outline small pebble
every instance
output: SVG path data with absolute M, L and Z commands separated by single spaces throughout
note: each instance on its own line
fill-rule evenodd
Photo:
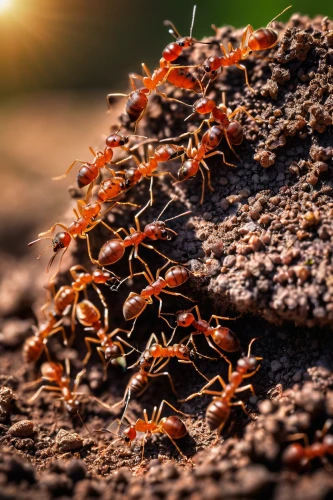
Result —
M 8 433 L 13 436 L 18 437 L 27 437 L 31 436 L 34 432 L 34 425 L 32 421 L 26 420 L 22 420 L 14 424 L 8 429 Z

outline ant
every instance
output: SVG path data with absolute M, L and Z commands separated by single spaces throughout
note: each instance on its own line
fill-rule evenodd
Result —
M 49 337 L 60 331 L 63 337 L 64 345 L 68 345 L 68 341 L 64 327 L 61 324 L 64 318 L 58 316 L 55 311 L 49 312 L 47 317 L 42 309 L 45 318 L 45 322 L 38 324 L 37 328 L 34 324 L 32 327 L 34 331 L 34 335 L 26 339 L 23 345 L 22 352 L 23 362 L 29 364 L 37 361 L 46 347 L 46 342 Z
M 151 240 L 170 240 L 173 234 L 177 236 L 176 232 L 166 226 L 166 222 L 187 215 L 192 212 L 188 211 L 163 221 L 159 220 L 162 215 L 168 207 L 177 197 L 173 197 L 166 205 L 155 221 L 145 226 L 143 231 L 141 230 L 139 218 L 150 204 L 150 200 L 135 216 L 135 221 L 136 229 L 130 228 L 129 232 L 124 228 L 120 228 L 115 233 L 118 239 L 112 239 L 106 242 L 101 248 L 96 262 L 101 266 L 107 266 L 115 263 L 123 257 L 126 248 L 129 246 L 133 247 L 129 256 L 129 264 L 130 276 L 133 276 L 132 265 L 132 257 L 138 259 L 144 266 L 149 274 L 150 271 L 148 265 L 138 254 L 139 245 L 154 251 L 163 258 L 177 264 L 177 262 L 171 260 L 162 253 L 152 246 L 142 242 L 147 238 Z M 127 234 L 123 240 L 119 235 L 120 230 Z
M 72 163 L 63 175 L 54 178 L 51 180 L 59 180 L 66 177 L 77 162 L 82 163 L 77 175 L 77 184 L 80 189 L 92 183 L 97 177 L 101 168 L 105 168 L 113 174 L 113 170 L 106 166 L 113 159 L 113 150 L 118 147 L 125 150 L 129 149 L 125 146 L 129 141 L 130 137 L 140 137 L 147 138 L 144 136 L 131 135 L 127 136 L 122 135 L 117 131 L 106 138 L 106 146 L 104 150 L 95 152 L 91 147 L 89 149 L 94 156 L 94 160 L 90 163 L 77 159 Z
M 38 379 L 30 383 L 25 384 L 25 388 L 31 388 L 44 381 L 55 383 L 57 385 L 42 385 L 28 401 L 31 404 L 37 399 L 44 390 L 48 391 L 61 393 L 60 399 L 63 403 L 66 410 L 72 416 L 79 415 L 80 405 L 80 400 L 81 396 L 84 396 L 95 401 L 105 408 L 110 410 L 110 406 L 100 400 L 94 396 L 78 392 L 78 388 L 82 378 L 86 371 L 85 369 L 81 370 L 76 377 L 73 384 L 73 390 L 70 389 L 70 368 L 69 359 L 65 359 L 66 374 L 61 363 L 48 361 L 41 365 L 41 372 L 42 376 Z
M 33 382 L 25 385 L 26 388 L 31 388 L 43 381 L 52 382 L 56 384 L 56 386 L 50 385 L 42 385 L 32 397 L 28 400 L 29 404 L 34 402 L 44 390 L 48 391 L 61 393 L 61 400 L 63 401 L 65 408 L 70 415 L 74 415 L 78 414 L 80 407 L 80 403 L 77 397 L 83 395 L 82 393 L 78 393 L 78 389 L 81 379 L 85 372 L 85 370 L 80 371 L 76 377 L 73 386 L 73 390 L 70 389 L 69 361 L 67 358 L 66 363 L 66 375 L 64 372 L 64 368 L 60 363 L 48 361 L 42 364 L 41 369 L 41 377 Z
M 224 152 L 217 150 L 219 151 L 208 152 L 216 148 L 222 139 L 223 132 L 221 127 L 215 126 L 206 131 L 199 143 L 197 135 L 195 135 L 196 147 L 192 147 L 192 137 L 190 137 L 186 151 L 186 155 L 188 159 L 184 162 L 182 164 L 178 171 L 178 182 L 190 179 L 196 175 L 199 170 L 203 179 L 202 184 L 202 192 L 200 202 L 203 205 L 205 186 L 205 180 L 204 173 L 201 167 L 201 163 L 207 171 L 208 177 L 208 186 L 211 191 L 215 191 L 211 185 L 210 176 L 210 169 L 204 160 L 215 155 L 221 155 L 225 164 L 236 168 L 236 165 L 227 162 L 225 158 Z
M 163 51 L 159 66 L 152 74 L 146 65 L 142 62 L 142 68 L 146 76 L 143 76 L 133 73 L 129 75 L 132 90 L 129 94 L 119 93 L 107 94 L 107 104 L 110 109 L 110 98 L 115 96 L 126 97 L 125 111 L 130 122 L 134 124 L 136 130 L 138 124 L 144 115 L 148 104 L 148 96 L 153 92 L 166 99 L 185 105 L 182 101 L 169 97 L 164 93 L 157 90 L 158 87 L 164 84 L 167 80 L 178 88 L 190 90 L 198 93 L 203 92 L 202 83 L 190 73 L 186 71 L 187 66 L 170 66 L 170 63 L 179 57 L 184 49 L 193 46 L 194 43 L 204 43 L 198 41 L 192 37 L 192 33 L 196 10 L 196 6 L 194 6 L 189 37 L 181 37 L 173 24 L 169 20 L 163 23 L 171 26 L 170 33 L 176 38 L 176 42 L 169 43 Z M 145 87 L 138 89 L 134 80 L 140 80 Z
M 288 440 L 299 439 L 303 439 L 304 443 L 304 447 L 299 443 L 292 443 L 284 450 L 282 458 L 283 463 L 290 468 L 296 469 L 300 469 L 307 465 L 312 460 L 316 458 L 321 458 L 323 461 L 325 454 L 333 455 L 333 435 L 327 433 L 333 423 L 332 419 L 328 419 L 325 423 L 322 430 L 317 433 L 317 438 L 322 440 L 322 442 L 316 442 L 310 445 L 306 434 L 300 433 L 289 436 Z
M 148 419 L 147 410 L 143 409 L 143 419 L 137 419 L 135 423 L 133 423 L 125 416 L 127 404 L 121 420 L 117 419 L 119 423 L 118 429 L 120 429 L 123 420 L 125 417 L 129 424 L 123 431 L 122 435 L 113 433 L 109 428 L 101 429 L 117 437 L 111 442 L 111 446 L 120 440 L 130 447 L 132 443 L 137 437 L 137 432 L 143 432 L 144 436 L 142 442 L 142 463 L 144 456 L 145 437 L 153 434 L 160 433 L 165 434 L 173 444 L 181 456 L 187 460 L 187 457 L 182 452 L 175 441 L 184 437 L 187 435 L 187 430 L 184 422 L 176 415 L 161 418 L 161 416 L 164 404 L 166 404 L 173 410 L 187 417 L 188 415 L 178 410 L 167 401 L 162 399 L 159 409 L 155 406 L 150 420 Z
M 191 326 L 196 329 L 196 332 L 191 333 L 190 338 L 192 340 L 192 336 L 200 333 L 204 334 L 209 346 L 219 353 L 220 356 L 225 357 L 216 346 L 220 347 L 223 351 L 230 352 L 237 352 L 240 348 L 239 341 L 233 332 L 229 328 L 219 325 L 218 319 L 226 320 L 230 320 L 234 318 L 212 315 L 208 322 L 201 319 L 199 307 L 196 304 L 192 309 L 185 311 L 178 311 L 176 321 L 178 327 L 187 327 Z M 197 321 L 191 312 L 194 308 L 198 317 Z M 214 318 L 216 322 L 216 327 L 210 326 L 210 323 Z M 210 336 L 214 343 L 213 344 L 209 338 Z
M 115 341 L 112 340 L 118 332 L 130 333 L 129 331 L 121 328 L 117 328 L 110 333 L 108 333 L 109 327 L 108 308 L 104 306 L 104 327 L 102 327 L 100 320 L 101 316 L 99 311 L 93 303 L 88 300 L 84 300 L 77 305 L 77 318 L 80 324 L 86 327 L 85 331 L 95 331 L 98 338 L 89 337 L 85 337 L 85 343 L 88 351 L 83 361 L 84 366 L 87 364 L 92 353 L 91 344 L 101 344 L 97 348 L 98 355 L 102 361 L 104 368 L 104 378 L 106 378 L 106 374 L 107 362 L 116 360 L 125 367 L 124 361 L 125 357 L 132 353 L 136 349 L 123 339 L 117 336 Z M 131 352 L 125 353 L 123 346 L 124 345 L 131 348 Z
M 142 275 L 145 277 L 149 284 L 147 287 L 142 290 L 139 294 L 131 292 L 125 301 L 123 307 L 123 314 L 126 321 L 134 319 L 134 321 L 129 337 L 133 330 L 137 319 L 144 311 L 148 304 L 151 304 L 153 295 L 160 302 L 159 306 L 158 317 L 160 317 L 172 328 L 168 321 L 161 312 L 163 302 L 159 295 L 161 293 L 165 293 L 171 295 L 180 296 L 194 303 L 192 299 L 178 292 L 175 292 L 164 290 L 165 287 L 173 288 L 177 287 L 185 283 L 188 279 L 190 275 L 190 271 L 184 267 L 179 265 L 169 268 L 165 275 L 164 279 L 160 277 L 160 273 L 171 261 L 167 261 L 162 267 L 157 270 L 155 282 L 150 271 L 148 273 L 144 272 L 136 273 L 128 277 L 121 281 L 117 288 L 125 281 L 131 277 Z
M 210 128 L 205 134 L 202 141 L 207 144 L 215 136 L 220 137 L 222 130 L 229 147 L 236 157 L 240 160 L 233 148 L 233 144 L 237 146 L 241 144 L 243 140 L 243 126 L 236 120 L 232 120 L 232 118 L 241 112 L 245 113 L 253 120 L 257 121 L 244 107 L 240 106 L 236 108 L 233 112 L 228 113 L 228 109 L 225 104 L 225 93 L 222 93 L 223 104 L 216 105 L 215 101 L 206 97 L 202 97 L 193 104 L 193 114 L 189 115 L 185 120 L 189 119 L 197 114 L 211 114 L 210 118 L 203 120 L 199 128 L 194 131 L 183 134 L 179 137 L 184 137 L 190 134 L 196 134 L 200 132 L 204 124 L 207 123 Z M 210 123 L 214 121 L 218 124 L 211 128 Z
M 193 348 L 189 349 L 188 345 L 182 344 L 187 337 L 176 344 L 170 345 L 172 339 L 167 343 L 164 333 L 162 331 L 162 338 L 163 344 L 159 343 L 155 333 L 152 333 L 149 339 L 145 350 L 141 354 L 137 362 L 128 368 L 131 368 L 138 364 L 140 370 L 154 370 L 154 373 L 161 371 L 170 361 L 173 357 L 177 358 L 179 363 L 192 364 L 197 372 L 208 381 L 207 377 L 199 371 L 194 362 L 198 353 L 193 342 L 192 341 Z M 200 354 L 199 357 L 204 357 L 211 360 L 214 359 Z M 155 341 L 154 345 L 151 343 Z
M 253 93 L 254 89 L 250 86 L 246 67 L 239 62 L 245 59 L 253 52 L 265 50 L 272 48 L 278 43 L 278 33 L 270 27 L 272 23 L 292 6 L 288 6 L 279 14 L 271 20 L 265 28 L 261 28 L 255 31 L 253 27 L 249 25 L 244 29 L 240 47 L 235 49 L 229 41 L 227 48 L 227 50 L 222 43 L 220 47 L 223 53 L 221 57 L 215 55 L 210 57 L 205 60 L 202 66 L 207 76 L 212 80 L 216 78 L 218 70 L 223 67 L 235 66 L 244 71 L 246 84 Z
M 208 406 L 206 412 L 206 419 L 208 426 L 211 431 L 217 430 L 217 438 L 218 438 L 230 415 L 231 407 L 236 406 L 241 406 L 244 412 L 248 415 L 248 411 L 246 409 L 243 401 L 231 402 L 232 398 L 237 394 L 246 390 L 250 390 L 254 396 L 255 393 L 252 384 L 248 384 L 239 388 L 243 380 L 253 376 L 259 369 L 258 361 L 263 358 L 250 355 L 252 343 L 258 338 L 253 338 L 249 345 L 247 356 L 242 357 L 238 360 L 236 370 L 232 372 L 232 363 L 226 358 L 225 358 L 229 365 L 228 374 L 228 385 L 219 374 L 209 381 L 200 391 L 189 396 L 180 402 L 185 402 L 190 400 L 197 396 L 201 396 L 207 394 L 214 396 L 213 400 Z M 215 391 L 208 388 L 218 381 L 221 384 L 223 391 Z
M 51 244 L 45 247 L 37 258 L 38 261 L 46 249 L 52 247 L 54 253 L 49 262 L 47 268 L 47 272 L 48 272 L 58 252 L 62 249 L 65 249 L 61 256 L 58 268 L 55 274 L 51 277 L 52 282 L 60 270 L 62 260 L 72 240 L 78 238 L 87 240 L 87 247 L 90 260 L 94 263 L 96 262 L 91 255 L 89 240 L 87 233 L 100 223 L 112 232 L 114 232 L 112 228 L 105 223 L 102 219 L 106 212 L 102 216 L 100 213 L 102 209 L 102 205 L 98 201 L 88 204 L 82 200 L 78 200 L 77 205 L 77 212 L 74 208 L 74 213 L 77 219 L 68 226 L 68 227 L 61 223 L 56 223 L 48 230 L 39 234 L 37 239 L 29 243 L 29 247 L 42 240 L 51 240 Z M 54 231 L 56 226 L 61 227 L 64 231 L 56 233 L 55 238 L 43 236 Z M 116 204 L 132 204 L 128 202 L 115 202 L 107 211 L 111 210 Z M 96 219 L 99 215 L 101 217 Z

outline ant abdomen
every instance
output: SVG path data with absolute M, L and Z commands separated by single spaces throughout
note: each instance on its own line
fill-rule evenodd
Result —
M 248 42 L 248 46 L 252 51 L 256 51 L 265 50 L 273 47 L 277 43 L 278 39 L 278 34 L 275 30 L 267 28 L 263 28 L 257 30 L 250 35 Z
M 148 103 L 148 98 L 146 94 L 150 91 L 147 89 L 139 89 L 141 90 L 131 92 L 126 102 L 125 109 L 126 112 L 131 123 L 132 122 L 137 122 L 141 116 L 146 107 Z
M 129 385 L 128 387 L 131 392 L 131 394 L 135 397 L 140 396 L 141 394 L 146 388 L 149 381 L 148 376 L 141 372 L 137 372 L 139 373 L 134 374 L 130 380 Z
M 175 416 L 168 416 L 170 417 L 163 418 L 161 421 L 161 426 L 163 430 L 168 435 L 173 439 L 177 440 L 182 438 L 187 435 L 187 431 L 186 427 L 184 423 L 179 417 Z
M 288 467 L 293 468 L 297 468 L 301 467 L 302 463 L 302 461 L 306 458 L 305 449 L 301 444 L 297 443 L 292 443 L 285 449 L 282 458 L 283 463 Z
M 238 340 L 229 328 L 219 326 L 214 328 L 211 336 L 217 346 L 218 345 L 222 349 L 227 352 L 234 352 L 238 351 L 240 347 Z
M 166 272 L 165 276 L 165 280 L 167 283 L 168 287 L 172 288 L 177 287 L 181 285 L 187 281 L 189 277 L 189 273 L 187 269 L 185 267 L 181 266 L 173 266 Z
M 72 305 L 75 299 L 76 294 L 72 286 L 61 286 L 56 294 L 54 298 L 54 309 L 55 313 L 59 316 L 62 316 L 66 309 L 71 305 Z
M 228 418 L 230 414 L 230 408 L 227 403 L 226 403 L 218 399 L 212 401 L 208 406 L 206 412 L 206 420 L 210 430 L 212 431 L 219 428 Z
M 130 293 L 129 297 L 126 300 L 123 306 L 123 314 L 126 321 L 133 319 L 140 315 L 143 311 L 147 304 L 146 300 L 139 295 L 135 293 Z
M 108 265 L 113 264 L 123 257 L 125 250 L 124 242 L 118 239 L 113 239 L 106 242 L 101 248 L 99 253 L 98 258 L 99 265 L 104 266 Z
M 239 145 L 242 143 L 243 139 L 243 128 L 240 123 L 236 121 L 232 121 L 228 126 L 226 130 L 226 133 L 231 144 L 235 145 Z
M 81 166 L 81 167 L 78 172 L 77 177 L 77 184 L 79 188 L 82 188 L 88 185 L 96 179 L 99 173 L 99 168 L 92 164 L 86 163 Z
M 93 303 L 86 299 L 77 304 L 76 309 L 76 315 L 78 320 L 82 325 L 87 327 L 92 326 L 99 322 L 100 318 L 100 312 Z
M 33 336 L 29 338 L 24 342 L 22 353 L 23 359 L 23 361 L 28 364 L 35 362 L 39 359 L 43 351 L 44 343 L 39 337 Z

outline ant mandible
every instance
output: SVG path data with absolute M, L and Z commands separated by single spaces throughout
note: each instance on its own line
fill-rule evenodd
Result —
M 108 241 L 101 247 L 97 261 L 100 266 L 107 266 L 115 263 L 122 258 L 127 247 L 133 246 L 128 259 L 129 265 L 130 277 L 133 276 L 132 265 L 132 257 L 136 258 L 142 263 L 149 274 L 151 274 L 148 264 L 138 255 L 138 251 L 140 243 L 144 247 L 154 251 L 163 258 L 177 264 L 177 262 L 172 260 L 159 251 L 154 247 L 142 242 L 147 238 L 151 240 L 170 240 L 173 234 L 177 236 L 176 232 L 166 226 L 166 222 L 190 214 L 190 210 L 163 221 L 159 220 L 162 215 L 168 207 L 177 197 L 173 197 L 165 206 L 155 221 L 145 226 L 143 231 L 141 230 L 139 218 L 143 212 L 147 209 L 150 204 L 150 200 L 135 216 L 135 221 L 136 229 L 130 228 L 129 233 L 124 227 L 120 228 L 116 231 L 117 239 L 112 239 Z M 121 239 L 119 232 L 123 231 L 126 235 L 125 239 Z
M 235 49 L 229 41 L 227 48 L 227 50 L 222 43 L 220 47 L 223 53 L 221 57 L 215 55 L 210 57 L 205 60 L 202 66 L 207 76 L 211 79 L 215 79 L 217 75 L 217 70 L 222 67 L 235 66 L 244 71 L 246 84 L 254 93 L 254 89 L 250 85 L 248 79 L 248 75 L 246 67 L 239 62 L 245 59 L 253 52 L 255 52 L 269 49 L 274 47 L 278 40 L 278 33 L 270 27 L 272 23 L 292 6 L 289 6 L 271 20 L 265 28 L 261 28 L 255 31 L 253 27 L 249 25 L 244 29 L 240 47 Z M 216 30 L 215 26 L 212 27 Z
M 209 381 L 200 391 L 189 396 L 180 402 L 185 402 L 190 400 L 197 396 L 201 396 L 207 394 L 214 396 L 213 400 L 208 406 L 206 412 L 206 419 L 208 426 L 211 431 L 217 430 L 217 440 L 230 415 L 231 407 L 239 405 L 248 416 L 248 412 L 246 409 L 243 401 L 231 402 L 232 398 L 237 394 L 246 390 L 250 390 L 254 396 L 254 389 L 252 384 L 248 384 L 244 386 L 240 387 L 243 380 L 252 377 L 259 369 L 258 361 L 262 360 L 262 358 L 251 355 L 251 347 L 253 343 L 258 338 L 253 338 L 249 345 L 247 356 L 243 357 L 238 360 L 236 370 L 232 372 L 232 363 L 226 358 L 225 358 L 229 365 L 228 374 L 228 385 L 219 374 Z M 215 382 L 219 382 L 223 388 L 222 392 L 209 389 Z

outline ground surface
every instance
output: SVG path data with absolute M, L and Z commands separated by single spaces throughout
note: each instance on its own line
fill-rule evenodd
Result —
M 253 345 L 255 355 L 263 357 L 261 369 L 252 379 L 257 396 L 243 395 L 251 419 L 236 408 L 216 445 L 203 417 L 210 397 L 197 398 L 179 408 L 193 416 L 185 419 L 189 434 L 178 443 L 187 460 L 179 455 L 166 436 L 158 435 L 148 438 L 142 463 L 140 440 L 130 450 L 121 444 L 109 446 L 113 436 L 96 431 L 106 426 L 121 413 L 105 409 L 86 396 L 81 415 L 88 428 L 77 418 L 66 416 L 50 393 L 45 393 L 32 405 L 28 403 L 29 394 L 23 383 L 38 377 L 38 369 L 22 369 L 21 346 L 34 320 L 29 317 L 30 295 L 21 291 L 23 286 L 35 290 L 37 283 L 32 277 L 43 264 L 29 266 L 20 282 L 11 286 L 11 307 L 6 310 L 0 340 L 1 385 L 0 400 L 0 498 L 112 498 L 216 498 L 330 498 L 333 490 L 330 461 L 324 467 L 319 459 L 300 472 L 294 472 L 283 467 L 281 457 L 291 434 L 305 431 L 311 443 L 328 418 L 333 418 L 332 319 L 333 309 L 332 244 L 332 85 L 332 26 L 319 19 L 314 21 L 294 16 L 290 22 L 280 44 L 268 54 L 272 61 L 251 58 L 246 62 L 254 94 L 243 85 L 243 73 L 236 68 L 226 70 L 212 86 L 210 96 L 220 103 L 220 91 L 226 91 L 229 107 L 243 106 L 265 123 L 254 122 L 241 115 L 246 140 L 237 149 L 241 162 L 225 149 L 227 160 L 238 165 L 232 170 L 213 157 L 210 162 L 214 193 L 206 192 L 204 205 L 199 205 L 201 182 L 200 178 L 175 186 L 178 198 L 164 215 L 168 218 L 190 209 L 193 215 L 171 221 L 169 226 L 179 233 L 176 240 L 155 245 L 173 259 L 189 263 L 197 275 L 181 291 L 198 301 L 203 318 L 208 319 L 212 313 L 237 317 L 231 324 L 245 352 L 250 339 L 261 336 Z M 161 139 L 197 126 L 199 121 L 183 122 L 188 110 L 153 97 L 139 132 Z M 93 357 L 79 391 L 96 396 L 111 405 L 122 397 L 131 372 L 124 373 L 120 367 L 110 367 L 106 383 L 98 357 Z M 178 407 L 177 400 L 163 376 L 153 381 L 140 400 L 131 402 L 128 415 L 132 419 L 142 415 L 142 409 L 147 407 L 148 415 L 163 397 Z M 205 382 L 190 365 L 181 365 L 173 360 L 169 366 L 180 399 L 202 388 Z M 170 333 L 165 323 L 156 319 L 157 307 L 149 306 L 139 321 L 131 342 L 142 351 L 151 331 Z M 86 348 L 79 330 L 73 348 L 65 350 L 56 335 L 50 343 L 50 352 L 60 361 L 70 357 L 74 374 L 81 369 Z M 111 328 L 123 325 L 121 306 L 130 291 L 142 289 L 140 279 L 125 283 L 118 293 L 103 290 L 111 307 Z M 155 183 L 155 204 L 141 218 L 142 226 L 156 217 L 167 201 L 171 186 L 165 178 Z M 227 377 L 226 363 L 201 358 L 196 361 L 198 367 L 208 379 L 219 373 Z M 113 227 L 129 227 L 133 222 L 134 208 L 125 210 L 118 208 L 108 218 Z M 74 262 L 88 265 L 83 241 L 64 262 L 63 272 Z M 163 302 L 163 310 L 172 312 L 189 307 L 189 301 L 170 296 Z M 147 185 L 143 182 L 126 198 L 141 205 L 147 201 Z M 214 49 L 202 46 L 181 62 L 199 62 Z M 240 36 L 229 28 L 222 28 L 216 36 L 236 43 Z M 106 233 L 96 229 L 93 233 L 93 256 L 106 238 Z M 140 253 L 154 270 L 164 262 L 148 251 Z M 6 305 L 9 277 L 1 283 L 1 301 Z M 123 277 L 128 272 L 125 259 L 112 269 Z M 203 339 L 197 339 L 198 352 L 213 356 Z M 194 103 L 195 97 L 176 92 L 175 97 Z M 69 282 L 65 272 L 59 282 Z M 135 362 L 136 355 L 128 358 L 129 365 Z M 13 428 L 13 424 L 23 420 L 27 422 Z M 236 363 L 238 353 L 229 358 Z M 4 257 L 3 269 L 9 264 Z

